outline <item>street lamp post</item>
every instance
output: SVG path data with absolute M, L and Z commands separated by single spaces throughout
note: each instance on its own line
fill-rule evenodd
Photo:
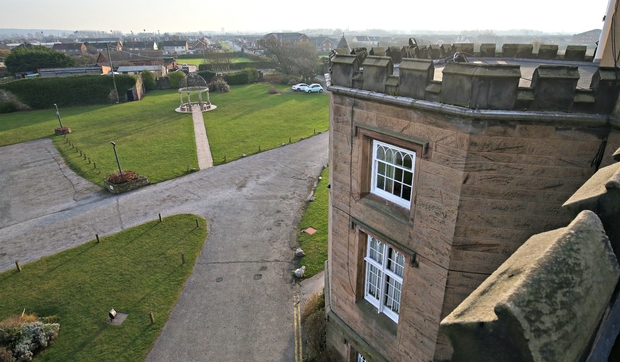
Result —
M 58 104 L 54 104 L 54 105 L 56 109 L 56 113 L 60 126 L 61 129 L 63 126 L 61 120 L 61 119 L 57 105 Z
M 113 147 L 116 159 L 120 174 L 122 175 L 122 171 L 119 159 L 116 148 L 116 146 L 115 142 L 111 141 L 110 143 L 114 146 Z

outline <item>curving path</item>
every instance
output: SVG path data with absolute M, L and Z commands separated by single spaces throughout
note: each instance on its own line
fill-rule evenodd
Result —
M 95 233 L 110 234 L 157 218 L 157 214 L 196 213 L 210 221 L 210 233 L 194 269 L 162 333 L 148 357 L 147 361 L 294 361 L 293 318 L 293 298 L 297 285 L 291 282 L 292 254 L 291 235 L 317 177 L 328 158 L 328 134 L 324 134 L 303 141 L 137 190 L 123 195 L 113 196 L 74 175 L 60 159 L 49 139 L 0 148 L 0 271 L 12 268 L 16 259 L 23 263 L 76 246 L 94 238 Z

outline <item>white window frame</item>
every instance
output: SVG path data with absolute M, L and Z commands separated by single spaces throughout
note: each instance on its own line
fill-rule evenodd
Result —
M 378 312 L 386 315 L 395 322 L 398 323 L 403 289 L 403 279 L 405 264 L 405 258 L 404 254 L 400 253 L 390 246 L 369 235 L 368 234 L 367 245 L 367 250 L 365 259 L 366 265 L 364 298 L 377 308 Z
M 368 362 L 366 358 L 360 353 L 358 352 L 357 354 L 357 358 L 356 362 Z
M 415 168 L 416 152 L 399 147 L 383 142 L 377 140 L 373 140 L 371 180 L 371 187 L 370 192 L 405 208 L 410 209 L 413 192 L 415 172 Z M 381 149 L 401 157 L 399 158 L 404 161 L 399 164 L 386 158 L 382 159 L 378 158 L 378 150 Z M 408 158 L 411 160 L 411 166 L 406 166 L 404 160 Z M 410 181 L 406 180 L 410 177 Z

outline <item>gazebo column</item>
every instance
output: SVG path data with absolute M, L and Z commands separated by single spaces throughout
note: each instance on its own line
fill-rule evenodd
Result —
M 192 108 L 191 99 L 191 94 L 189 91 L 187 95 L 188 97 L 188 107 L 191 113 Z
M 180 99 L 180 108 L 182 109 L 183 104 L 183 100 L 182 95 L 184 93 L 180 92 L 179 91 Z

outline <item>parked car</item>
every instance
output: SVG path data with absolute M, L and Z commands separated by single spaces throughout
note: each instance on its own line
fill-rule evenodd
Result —
M 323 87 L 319 84 L 316 83 L 309 85 L 305 90 L 306 93 L 322 93 L 323 91 Z
M 293 84 L 292 89 L 294 91 L 305 91 L 308 86 L 306 83 L 299 83 L 294 85 Z

